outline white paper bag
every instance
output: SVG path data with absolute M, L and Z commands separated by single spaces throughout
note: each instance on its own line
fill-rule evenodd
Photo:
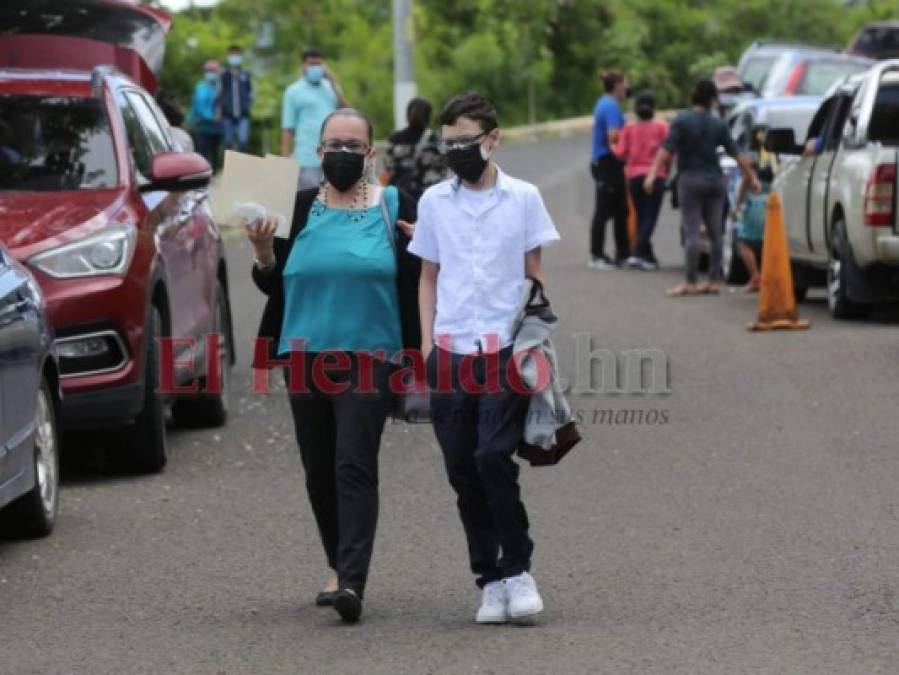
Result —
M 262 158 L 229 150 L 225 152 L 224 168 L 221 176 L 211 190 L 210 206 L 217 223 L 225 226 L 244 227 L 248 212 L 247 205 L 254 205 L 263 208 L 264 212 L 278 219 L 278 228 L 275 235 L 281 237 L 288 236 L 293 214 L 299 177 L 299 167 L 293 158 L 270 156 Z

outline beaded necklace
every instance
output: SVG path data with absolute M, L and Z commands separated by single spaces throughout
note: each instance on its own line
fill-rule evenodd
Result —
M 346 214 L 350 221 L 356 223 L 360 222 L 365 218 L 368 205 L 368 182 L 364 180 L 357 183 L 355 192 L 352 203 L 349 209 L 342 209 Z M 327 183 L 323 183 L 319 190 L 318 198 L 313 205 L 313 212 L 317 217 L 322 215 L 328 207 L 328 197 L 329 187 Z M 361 206 L 357 205 L 361 202 Z

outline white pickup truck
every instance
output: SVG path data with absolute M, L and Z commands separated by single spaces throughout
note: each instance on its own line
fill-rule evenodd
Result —
M 773 189 L 782 199 L 797 298 L 802 300 L 810 286 L 826 286 L 830 311 L 836 318 L 858 318 L 868 315 L 876 304 L 899 300 L 899 232 L 897 220 L 897 156 L 899 152 L 899 59 L 879 63 L 863 74 L 854 76 L 838 87 L 822 103 L 809 127 L 808 140 L 817 139 L 819 152 L 786 164 L 775 180 Z M 801 154 L 791 129 L 768 130 L 765 147 L 780 154 Z

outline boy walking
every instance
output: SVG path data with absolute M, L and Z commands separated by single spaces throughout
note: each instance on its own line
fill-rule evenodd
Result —
M 441 150 L 456 177 L 429 188 L 421 199 L 410 252 L 423 259 L 419 295 L 422 330 L 422 348 L 432 392 L 431 407 L 434 429 L 444 456 L 449 481 L 456 493 L 460 518 L 466 535 L 472 570 L 484 595 L 475 619 L 480 623 L 533 622 L 544 607 L 533 578 L 529 573 L 533 544 L 528 533 L 529 526 L 518 483 L 519 468 L 512 457 L 522 437 L 529 397 L 510 382 L 508 367 L 512 357 L 512 327 L 526 276 L 542 279 L 540 247 L 560 238 L 535 186 L 504 174 L 491 158 L 501 139 L 495 111 L 489 101 L 474 92 L 454 97 L 441 113 Z

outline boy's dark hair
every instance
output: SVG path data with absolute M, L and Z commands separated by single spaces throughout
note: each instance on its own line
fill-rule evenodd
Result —
M 490 101 L 476 92 L 468 92 L 453 97 L 446 105 L 440 115 L 440 124 L 447 126 L 455 124 L 460 117 L 465 117 L 479 123 L 483 132 L 489 132 L 498 127 L 496 110 Z
M 243 52 L 243 48 L 239 45 L 233 45 L 233 44 L 228 47 L 227 51 L 230 53 L 237 52 Z
M 707 108 L 711 108 L 712 104 L 718 97 L 717 89 L 713 81 L 709 79 L 703 79 L 696 83 L 692 96 L 692 104 Z
M 311 58 L 322 58 L 323 56 L 320 50 L 313 47 L 309 47 L 302 52 L 301 59 L 304 62 Z
M 406 113 L 407 119 L 409 126 L 418 129 L 426 129 L 430 122 L 432 114 L 432 107 L 429 101 L 420 97 L 415 97 L 408 102 Z
M 611 93 L 617 85 L 624 81 L 626 77 L 622 71 L 617 69 L 611 69 L 602 72 L 600 76 L 606 93 Z
M 638 118 L 645 121 L 651 120 L 654 116 L 656 103 L 654 95 L 651 91 L 644 91 L 637 96 L 634 109 Z

